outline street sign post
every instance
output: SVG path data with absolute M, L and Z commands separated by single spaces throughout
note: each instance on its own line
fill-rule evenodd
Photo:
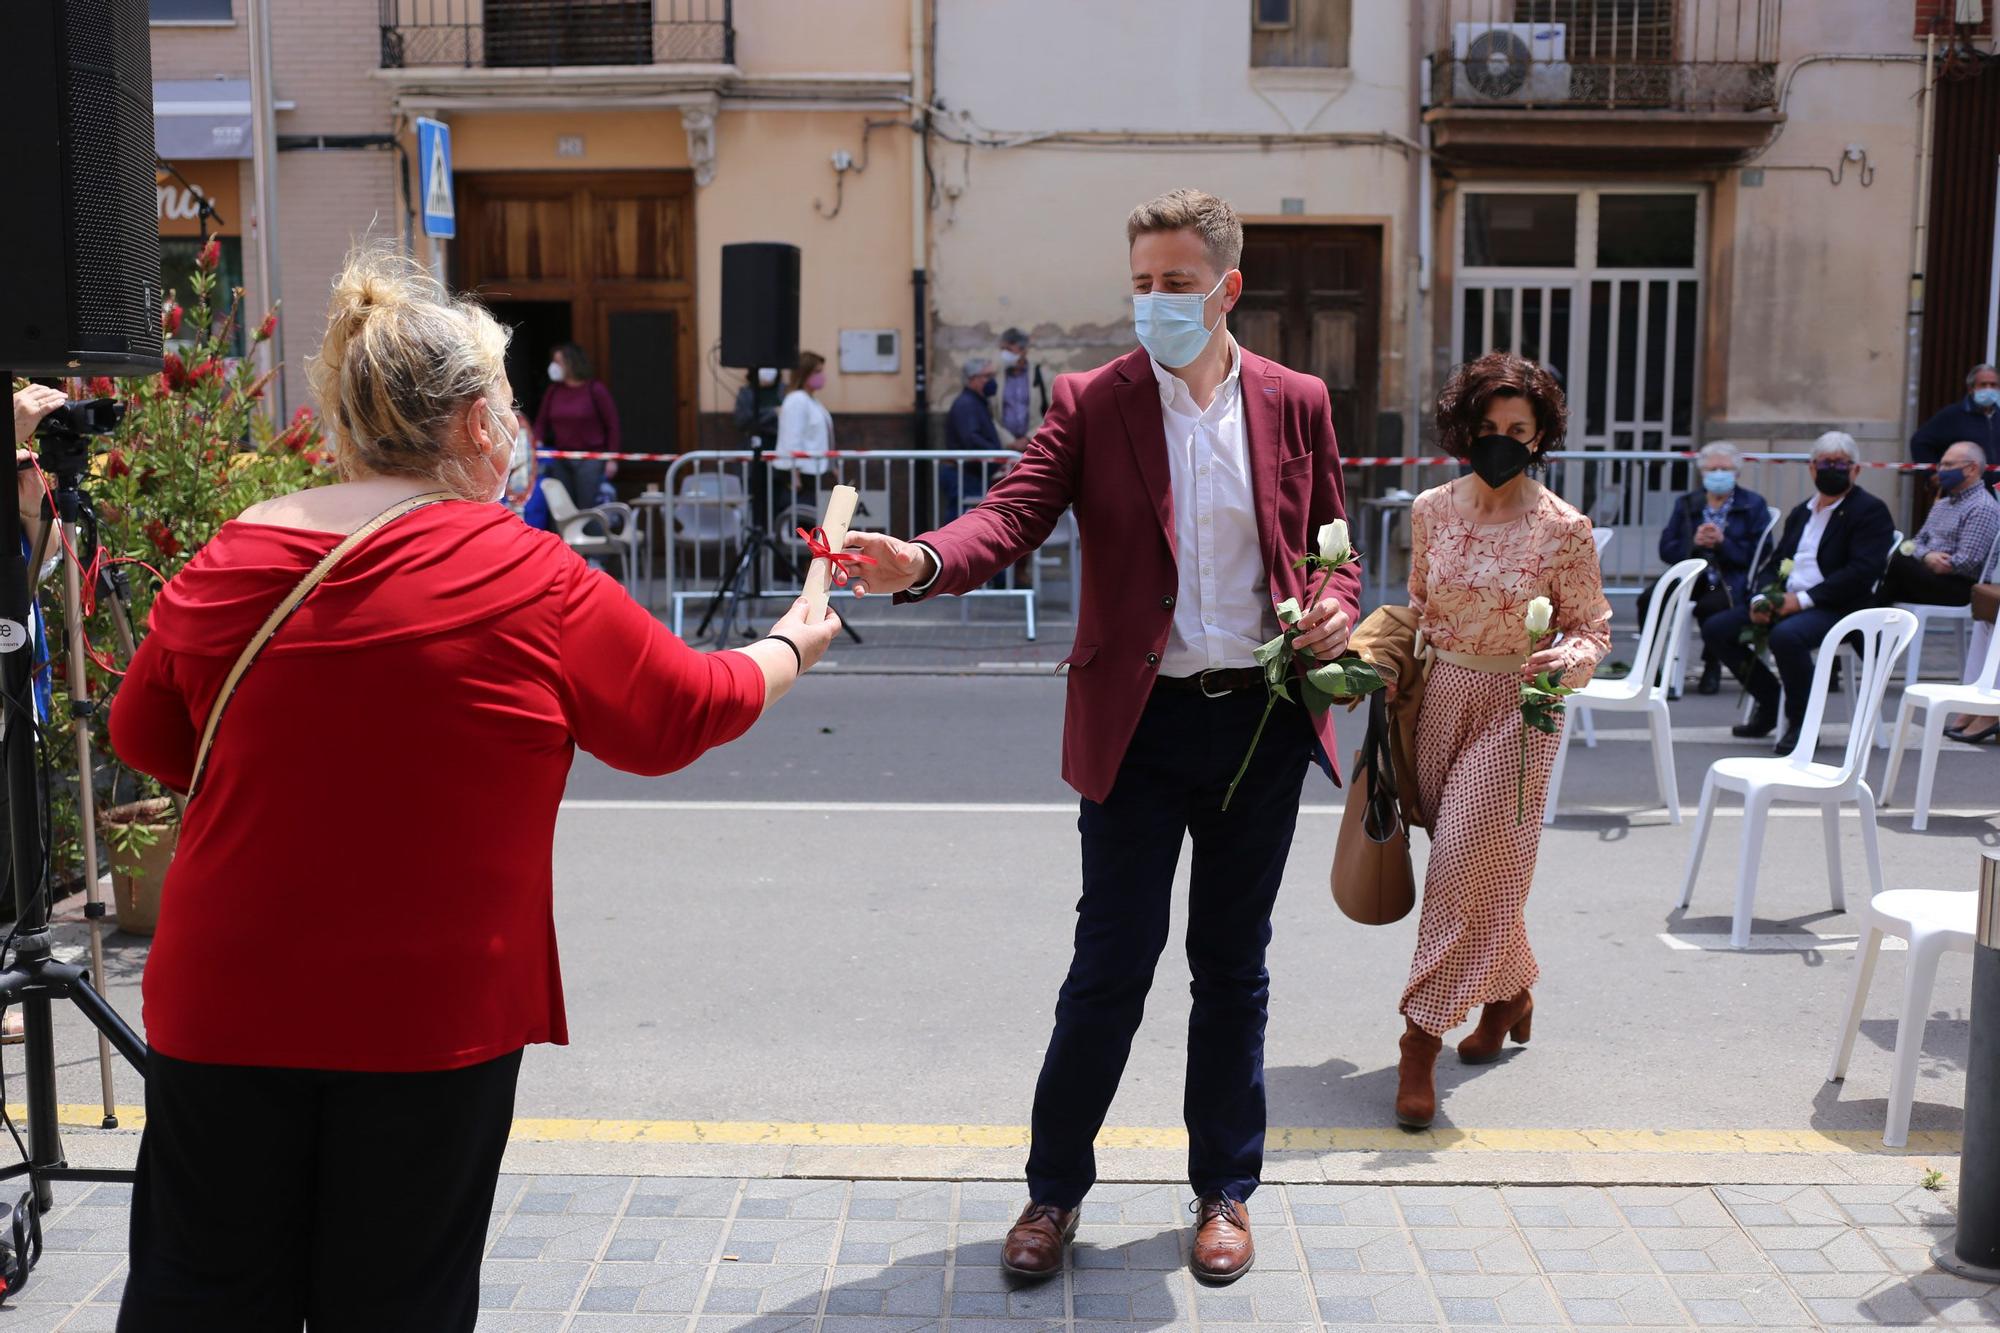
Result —
M 416 122 L 420 171 L 421 216 L 425 235 L 434 240 L 455 238 L 455 214 L 452 175 L 450 129 L 445 123 L 430 118 L 418 118 Z

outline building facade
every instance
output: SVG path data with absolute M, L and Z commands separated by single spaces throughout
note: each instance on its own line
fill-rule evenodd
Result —
M 1494 347 L 1521 350 L 1561 372 L 1576 404 L 1575 448 L 1680 451 L 1714 438 L 1781 450 L 1837 427 L 1885 461 L 1980 357 L 1992 252 L 1994 155 L 1981 147 L 1994 83 L 1990 6 L 1924 0 L 1016 0 L 270 0 L 279 147 L 277 223 L 295 400 L 327 280 L 352 238 L 372 231 L 413 243 L 414 119 L 431 115 L 453 127 L 459 235 L 442 253 L 451 280 L 483 293 L 518 331 L 517 390 L 532 407 L 549 345 L 574 338 L 593 354 L 620 403 L 633 447 L 665 453 L 733 440 L 727 414 L 744 369 L 719 365 L 722 245 L 777 240 L 801 247 L 801 343 L 827 355 L 840 444 L 885 447 L 933 437 L 964 357 L 994 351 L 1002 328 L 1026 329 L 1047 372 L 1095 366 L 1131 347 L 1122 221 L 1133 204 L 1172 186 L 1196 184 L 1232 200 L 1247 222 L 1246 297 L 1233 325 L 1244 344 L 1325 377 L 1350 455 L 1421 454 L 1436 386 L 1453 363 Z M 255 291 L 243 0 L 155 0 L 161 187 L 168 264 L 188 262 L 210 197 L 229 263 Z

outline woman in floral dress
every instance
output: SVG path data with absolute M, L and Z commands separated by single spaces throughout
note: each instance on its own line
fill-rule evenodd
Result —
M 1421 495 L 1412 507 L 1413 559 L 1409 590 L 1425 640 L 1435 652 L 1418 725 L 1418 767 L 1423 806 L 1434 818 L 1416 953 L 1399 1008 L 1405 1017 L 1396 1108 L 1399 1124 L 1426 1127 L 1436 1112 L 1434 1069 L 1443 1034 L 1463 1023 L 1474 1005 L 1484 1005 L 1478 1027 L 1458 1047 L 1461 1060 L 1479 1064 L 1496 1059 L 1507 1036 L 1528 1041 L 1537 968 L 1523 921 L 1558 736 L 1528 729 L 1524 800 L 1516 802 L 1522 762 L 1521 684 L 1548 670 L 1571 688 L 1584 684 L 1609 647 L 1609 619 L 1590 522 L 1529 474 L 1547 451 L 1560 447 L 1568 419 L 1562 390 L 1546 370 L 1512 354 L 1491 353 L 1456 369 L 1439 397 L 1436 420 L 1441 444 L 1473 472 Z M 1537 596 L 1553 602 L 1552 636 L 1533 652 L 1524 617 Z

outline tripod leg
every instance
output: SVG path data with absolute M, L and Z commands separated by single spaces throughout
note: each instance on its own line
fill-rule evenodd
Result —
M 81 579 L 75 559 L 64 557 L 64 598 L 71 708 L 79 778 L 78 807 L 89 934 L 90 970 L 93 984 L 100 993 L 104 987 L 103 944 L 104 910 L 100 892 L 97 852 L 94 771 L 91 751 L 89 689 L 85 665 L 86 655 L 82 617 Z M 103 1110 L 102 1128 L 117 1128 L 110 1043 L 100 1031 L 98 1044 Z
M 89 982 L 86 977 L 78 976 L 68 990 L 69 997 L 97 1029 L 101 1038 L 113 1046 L 142 1077 L 146 1074 L 147 1048 L 144 1042 Z
M 54 1052 L 51 1005 L 45 994 L 22 997 L 27 1092 L 26 1097 L 30 1164 L 37 1169 L 65 1165 L 57 1115 L 57 1095 L 54 1076 Z M 44 1213 L 55 1204 L 50 1183 L 37 1178 L 34 1182 L 35 1202 Z
M 705 637 L 717 613 L 725 608 L 725 602 L 731 606 L 740 595 L 743 583 L 756 551 L 755 533 L 746 537 L 743 549 L 729 576 L 719 584 L 696 631 L 696 639 Z

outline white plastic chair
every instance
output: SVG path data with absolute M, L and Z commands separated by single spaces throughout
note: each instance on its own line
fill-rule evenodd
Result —
M 1871 593 L 1879 589 L 1880 583 L 1886 575 L 1888 562 L 1900 548 L 1903 538 L 1902 530 L 1894 530 L 1889 550 L 1890 554 L 1885 558 L 1882 570 L 1871 587 Z M 1858 694 L 1849 693 L 1847 700 L 1848 719 L 1851 725 L 1858 726 L 1860 721 Z M 1872 714 L 1870 724 L 1871 744 L 1878 743 L 1886 744 L 1886 737 L 1875 738 L 1876 725 L 1879 721 L 1879 712 Z M 1741 720 L 1748 722 L 1754 709 L 1754 699 L 1745 698 Z M 1850 648 L 1848 654 L 1853 659 L 1851 675 L 1858 679 L 1859 655 Z M 1815 655 L 1824 650 L 1827 641 L 1823 639 L 1821 647 Z M 1843 645 L 1836 641 L 1836 655 Z M 1782 688 L 1779 702 L 1782 710 Z
M 1617 534 L 1615 529 L 1607 527 L 1594 526 L 1592 532 L 1596 550 L 1601 566 L 1603 554 Z
M 1939 960 L 1948 951 L 1971 953 L 1974 947 L 1978 896 L 1976 892 L 1917 889 L 1901 889 L 1876 894 L 1861 914 L 1863 927 L 1850 1003 L 1828 1080 L 1844 1081 L 1885 934 L 1909 941 L 1883 1142 L 1887 1147 L 1900 1148 L 1907 1144 L 1919 1054 Z
M 612 555 L 620 559 L 624 585 L 634 597 L 639 596 L 638 579 L 644 542 L 644 533 L 631 506 L 616 502 L 579 510 L 564 483 L 554 478 L 542 478 L 540 485 L 558 533 L 572 550 L 586 558 Z M 593 533 L 589 529 L 592 522 L 600 525 L 601 531 Z
M 1971 620 L 1971 606 L 1949 606 L 1918 603 L 1895 603 L 1896 608 L 1911 613 L 1919 624 L 1917 638 L 1906 658 L 1904 677 L 1904 687 L 1906 691 L 1918 685 L 1923 647 L 1933 622 L 1949 623 L 1954 631 L 1954 663 L 1962 663 L 1965 657 L 1967 633 Z
M 1592 680 L 1567 701 L 1568 708 L 1586 718 L 1597 710 L 1646 713 L 1651 733 L 1655 771 L 1662 800 L 1673 823 L 1682 823 L 1673 754 L 1667 676 L 1663 668 L 1673 643 L 1692 614 L 1693 581 L 1708 568 L 1705 560 L 1691 559 L 1676 564 L 1663 576 L 1648 610 L 1631 670 L 1623 679 Z M 1544 824 L 1554 823 L 1572 728 L 1562 728 L 1545 807 Z
M 747 501 L 743 478 L 735 473 L 695 472 L 684 475 L 678 490 L 674 512 L 674 547 L 693 557 L 698 570 L 701 558 L 698 547 L 711 546 L 717 548 L 719 562 L 740 545 L 748 529 Z
M 1915 684 L 1905 687 L 1892 735 L 1882 785 L 1881 799 L 1884 806 L 1893 805 L 1910 723 L 1918 708 L 1924 711 L 1919 772 L 1916 786 L 1912 830 L 1926 831 L 1945 724 L 1954 711 L 1979 716 L 2000 716 L 2000 634 L 1991 635 L 1978 678 L 1970 684 L 1944 683 Z
M 1853 612 L 1836 623 L 1822 641 L 1799 741 L 1790 755 L 1772 758 L 1735 756 L 1715 761 L 1705 778 L 1697 822 L 1678 905 L 1684 911 L 1691 902 L 1719 790 L 1739 792 L 1744 800 L 1744 827 L 1731 938 L 1732 948 L 1745 948 L 1749 943 L 1759 862 L 1769 809 L 1777 801 L 1816 804 L 1822 807 L 1831 901 L 1834 911 L 1846 910 L 1839 842 L 1840 808 L 1852 800 L 1858 808 L 1871 885 L 1877 894 L 1883 887 L 1874 795 L 1864 780 L 1864 766 L 1873 742 L 1873 728 L 1858 721 L 1850 729 L 1839 766 L 1815 762 L 1835 653 L 1828 650 L 1854 634 L 1863 638 L 1859 666 L 1851 681 L 1857 718 L 1878 716 L 1881 700 L 1899 654 L 1906 650 L 1917 629 L 1914 618 L 1892 608 L 1870 608 Z

